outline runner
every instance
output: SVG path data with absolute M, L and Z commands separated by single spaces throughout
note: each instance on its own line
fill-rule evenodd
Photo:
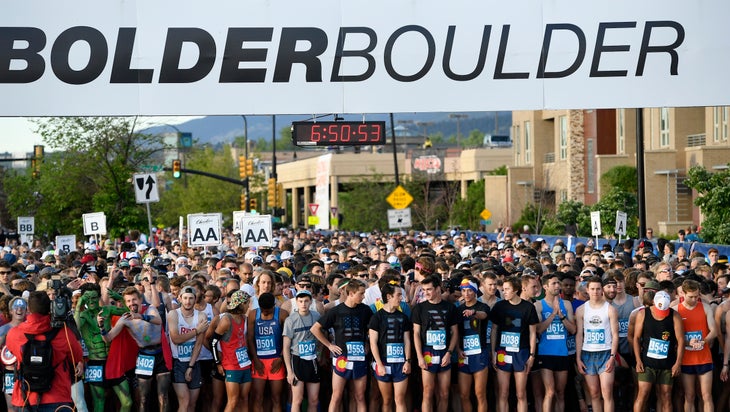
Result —
M 472 412 L 471 396 L 473 384 L 477 402 L 477 411 L 482 412 L 487 412 L 487 387 L 489 364 L 489 351 L 487 341 L 487 320 L 490 309 L 488 305 L 477 300 L 480 287 L 479 280 L 470 276 L 463 278 L 460 285 L 461 295 L 465 303 L 457 308 L 461 316 L 459 324 L 459 335 L 462 339 L 457 347 L 459 368 L 458 381 L 460 392 L 462 410 L 466 412 Z
M 287 380 L 292 390 L 292 402 L 287 409 L 300 412 L 305 390 L 307 394 L 307 412 L 315 412 L 319 410 L 319 401 L 320 379 L 318 368 L 318 353 L 321 353 L 321 346 L 310 330 L 314 324 L 322 316 L 317 312 L 309 309 L 313 299 L 310 290 L 303 289 L 298 291 L 295 297 L 296 307 L 294 312 L 285 319 L 283 333 L 283 352 L 287 373 Z
M 283 324 L 288 315 L 287 311 L 280 310 L 276 305 L 276 299 L 272 293 L 263 293 L 258 298 L 259 309 L 249 311 L 247 336 L 248 346 L 252 349 L 250 353 L 253 366 L 252 373 L 253 382 L 252 397 L 254 410 L 263 410 L 264 402 L 264 393 L 268 381 L 270 388 L 272 407 L 274 411 L 281 411 L 281 397 L 285 376 L 286 369 L 282 357 L 282 334 Z

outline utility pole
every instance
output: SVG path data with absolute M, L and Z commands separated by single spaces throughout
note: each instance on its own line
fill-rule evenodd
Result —
M 464 114 L 451 114 L 450 113 L 449 118 L 456 119 L 457 127 L 457 145 L 460 149 L 461 147 L 461 141 L 460 124 L 460 120 L 468 118 L 468 115 Z

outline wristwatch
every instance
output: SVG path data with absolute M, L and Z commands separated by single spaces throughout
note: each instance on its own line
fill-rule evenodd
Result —
M 562 321 L 563 321 L 565 320 L 567 316 L 563 315 L 560 317 L 561 322 Z

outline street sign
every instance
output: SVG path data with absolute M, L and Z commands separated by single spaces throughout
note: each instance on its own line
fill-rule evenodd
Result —
M 388 221 L 390 229 L 407 228 L 412 227 L 411 218 L 411 208 L 407 208 L 403 209 L 388 209 Z
M 389 195 L 385 200 L 395 209 L 405 209 L 413 201 L 413 197 L 399 184 Z
M 187 215 L 188 222 L 189 246 L 219 246 L 222 242 L 222 213 L 200 214 L 191 214 Z
M 491 216 L 492 216 L 491 211 L 485 208 L 480 214 L 480 218 L 481 216 L 483 220 L 490 220 Z
M 320 204 L 310 203 L 308 206 L 310 213 L 310 215 L 317 215 L 317 212 L 319 205 Z
M 82 215 L 83 221 L 84 236 L 95 235 L 107 235 L 106 217 L 104 212 L 96 212 L 94 213 L 88 213 Z
M 34 234 L 34 217 L 18 217 L 18 234 Z
M 244 247 L 273 247 L 272 217 L 269 215 L 258 215 L 256 216 L 245 216 L 241 217 L 241 240 Z
M 602 234 L 601 227 L 600 215 L 600 211 L 595 211 L 590 213 L 591 219 L 592 235 L 595 236 L 599 236 Z
M 157 182 L 157 178 L 155 174 L 135 174 L 133 177 L 134 186 L 136 202 L 141 204 L 144 203 L 159 202 L 159 194 Z
M 617 211 L 616 214 L 615 233 L 621 235 L 619 236 L 624 236 L 626 235 L 627 213 L 621 211 Z
M 333 218 L 337 218 L 338 212 L 338 207 L 331 207 L 330 210 L 331 215 Z
M 314 216 L 310 215 L 309 217 L 308 215 L 308 225 L 311 226 L 316 226 L 318 223 L 319 225 L 320 220 L 318 216 Z
M 76 250 L 76 235 L 64 235 L 62 236 L 56 236 L 56 250 L 67 254 L 71 252 Z

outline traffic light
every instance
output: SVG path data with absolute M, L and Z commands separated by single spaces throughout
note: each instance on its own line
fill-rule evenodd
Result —
M 246 208 L 246 196 L 245 194 L 241 194 L 240 196 L 240 200 L 241 210 L 245 210 Z
M 252 211 L 257 209 L 257 199 L 253 198 L 249 200 L 250 210 L 252 210 Z
M 253 176 L 254 174 L 254 160 L 252 159 L 247 159 L 246 162 L 246 172 L 247 176 Z
M 177 179 L 181 178 L 181 162 L 179 159 L 175 159 L 174 161 L 173 159 L 173 177 Z
M 277 192 L 276 207 L 280 208 L 284 208 L 285 206 L 285 194 L 283 184 L 279 183 L 277 185 Z
M 276 179 L 272 177 L 273 178 L 269 178 L 268 183 L 268 207 L 271 208 L 276 207 L 277 203 L 276 201 L 277 195 L 277 184 Z
M 41 163 L 43 162 L 44 152 L 44 145 L 34 145 L 34 153 L 31 159 L 32 176 L 35 180 L 40 177 L 40 173 Z
M 248 175 L 247 174 L 247 161 L 244 155 L 240 155 L 239 158 L 239 175 L 241 179 L 245 179 Z

